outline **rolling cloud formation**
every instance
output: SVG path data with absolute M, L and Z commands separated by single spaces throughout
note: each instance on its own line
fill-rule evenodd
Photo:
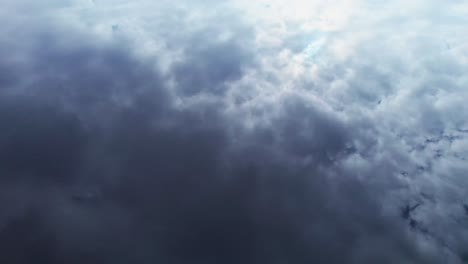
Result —
M 6 0 L 0 15 L 0 165 L 0 263 L 172 263 L 189 264 L 240 263 L 251 264 L 314 263 L 468 263 L 468 118 L 468 52 L 467 31 L 468 5 L 462 1 L 401 1 L 341 0 L 331 3 L 320 1 L 178 1 L 138 1 L 82 0 L 54 1 Z

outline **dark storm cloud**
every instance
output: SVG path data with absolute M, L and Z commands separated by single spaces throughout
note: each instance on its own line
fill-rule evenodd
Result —
M 179 84 L 178 88 L 182 89 L 182 93 L 189 95 L 199 94 L 201 92 L 213 93 L 217 94 L 225 92 L 226 88 L 225 86 L 228 82 L 237 80 L 241 78 L 244 72 L 244 68 L 248 66 L 249 62 L 253 56 L 247 51 L 243 49 L 234 43 L 216 43 L 210 45 L 204 42 L 198 44 L 194 41 L 192 46 L 187 51 L 187 55 L 184 61 L 175 65 L 173 71 L 175 81 Z
M 34 71 L 20 70 L 17 75 L 35 74 L 37 79 L 19 94 L 2 95 L 2 114 L 0 118 L 3 129 L 1 150 L 2 180 L 10 190 L 1 205 L 13 213 L 2 216 L 2 261 L 12 263 L 150 263 L 154 262 L 175 263 L 361 263 L 389 255 L 388 250 L 394 251 L 388 261 L 419 258 L 410 251 L 400 253 L 398 247 L 410 247 L 403 237 L 395 236 L 393 224 L 382 218 L 362 185 L 350 179 L 330 182 L 324 172 L 298 162 L 296 157 L 313 153 L 318 163 L 327 166 L 327 160 L 344 146 L 345 131 L 313 110 L 308 110 L 297 104 L 291 105 L 279 121 L 281 142 L 275 154 L 263 143 L 232 150 L 220 109 L 206 107 L 208 111 L 174 110 L 164 82 L 152 68 L 136 61 L 125 50 L 85 47 L 62 49 L 51 39 L 46 48 L 35 48 L 29 63 Z M 381 251 L 372 253 L 367 247 L 367 239 L 374 239 Z M 303 138 L 299 132 L 314 129 L 313 138 Z M 5 87 L 9 92 L 18 89 L 14 82 Z M 308 123 L 301 123 L 300 115 L 308 115 Z M 22 208 L 16 208 L 12 200 L 21 201 Z M 354 243 L 365 244 L 356 248 Z
M 182 59 L 171 66 L 168 75 L 160 72 L 157 57 L 141 58 L 133 53 L 134 45 L 93 41 L 90 35 L 50 28 L 46 31 L 37 29 L 13 35 L 18 44 L 0 46 L 2 64 L 0 103 L 0 184 L 0 263 L 253 263 L 442 263 L 439 255 L 425 248 L 417 232 L 411 231 L 398 215 L 384 212 L 378 192 L 386 186 L 362 182 L 359 175 L 379 172 L 338 165 L 344 157 L 361 157 L 353 137 L 362 137 L 357 131 L 366 130 L 365 122 L 351 125 L 301 97 L 287 95 L 278 102 L 276 113 L 264 124 L 246 130 L 242 123 L 249 117 L 230 113 L 224 100 L 184 104 L 186 97 L 209 94 L 223 95 L 229 90 L 227 83 L 241 79 L 255 59 L 248 47 L 233 39 L 206 42 L 187 37 L 194 42 L 185 43 Z M 370 149 L 376 150 L 375 143 L 368 143 Z M 269 109 L 259 108 L 260 113 Z
M 74 173 L 75 166 L 79 163 L 80 154 L 85 143 L 83 140 L 83 131 L 76 119 L 52 108 L 38 104 L 34 99 L 28 98 L 2 98 L 0 109 L 1 114 L 0 118 L 2 125 L 1 147 L 0 158 L 1 162 L 2 176 L 14 178 L 23 177 L 33 177 L 40 181 L 49 178 L 54 178 L 58 180 L 64 175 L 69 175 Z

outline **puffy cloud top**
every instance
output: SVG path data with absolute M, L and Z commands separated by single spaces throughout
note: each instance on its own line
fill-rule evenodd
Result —
M 134 1 L 83 0 L 55 1 L 5 1 L 0 12 L 0 120 L 0 263 L 250 263 L 254 264 L 271 263 L 468 263 L 468 167 L 465 162 L 468 154 L 468 84 L 467 5 L 462 1 L 397 1 L 343 0 L 331 2 L 294 0 L 284 1 Z

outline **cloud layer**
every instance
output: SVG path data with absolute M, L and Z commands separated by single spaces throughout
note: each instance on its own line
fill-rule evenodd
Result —
M 292 1 L 287 5 L 280 1 L 181 1 L 176 4 L 165 1 L 75 1 L 7 1 L 1 14 L 0 63 L 0 187 L 0 261 L 7 263 L 389 263 L 464 263 L 468 260 L 467 133 L 467 92 L 468 48 L 465 41 L 466 8 L 463 3 L 412 2 L 344 1 L 331 4 L 320 1 Z

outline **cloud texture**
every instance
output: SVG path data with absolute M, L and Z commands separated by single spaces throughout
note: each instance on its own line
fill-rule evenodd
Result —
M 0 15 L 0 124 L 0 263 L 258 263 L 468 263 L 468 184 L 466 158 L 468 152 L 467 93 L 468 50 L 465 27 L 468 8 L 462 1 L 439 2 L 375 1 L 344 0 L 329 4 L 322 1 L 219 1 L 133 1 L 7 1 Z

